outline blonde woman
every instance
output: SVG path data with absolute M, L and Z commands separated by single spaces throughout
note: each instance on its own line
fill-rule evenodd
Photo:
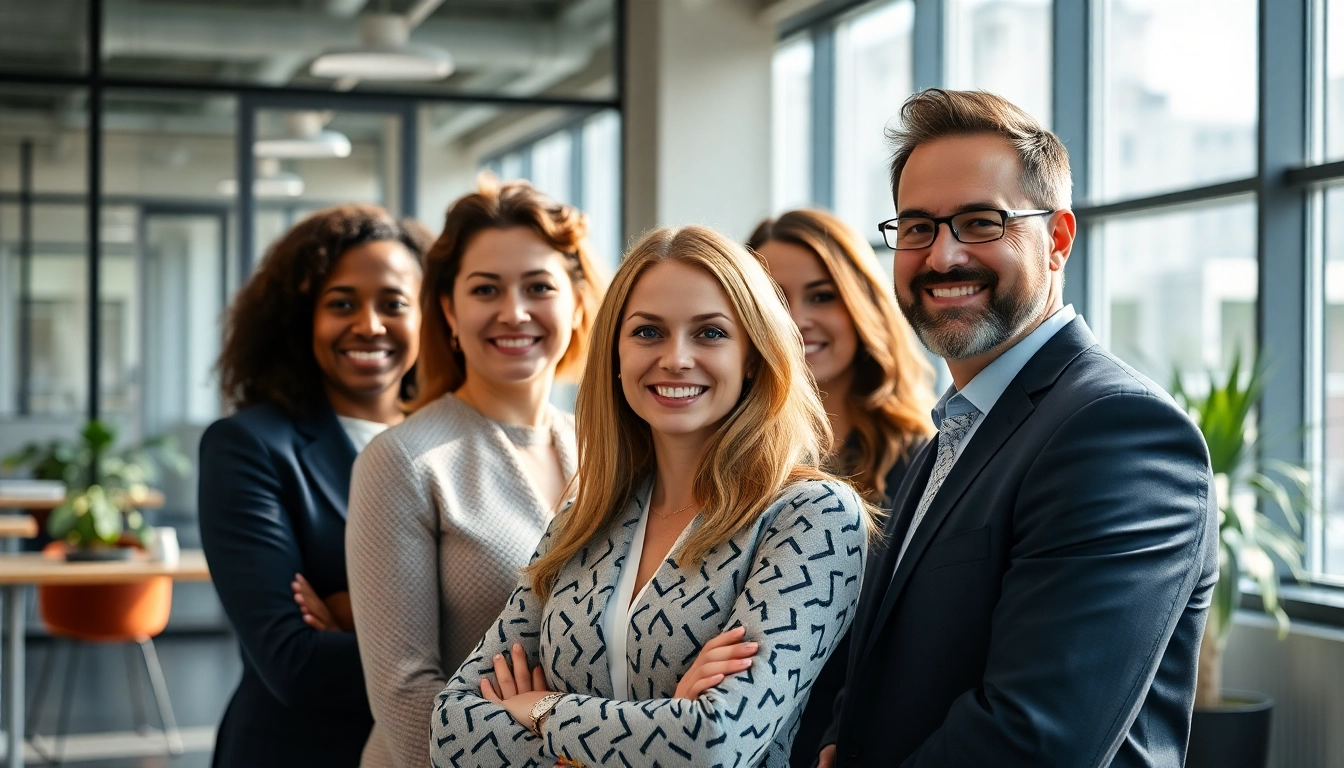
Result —
M 548 403 L 553 380 L 579 370 L 601 289 L 588 251 L 585 216 L 572 207 L 555 203 L 525 182 L 500 183 L 483 176 L 477 192 L 457 200 L 448 210 L 444 231 L 426 256 L 418 375 L 420 390 L 407 420 L 374 439 L 354 466 L 346 541 L 351 600 L 374 724 L 362 761 L 363 766 L 428 766 L 425 726 L 437 694 L 498 613 L 551 518 L 576 467 L 572 418 Z
M 747 244 L 764 259 L 773 279 L 780 285 L 805 346 L 806 358 L 831 423 L 834 437 L 830 466 L 836 473 L 849 478 L 867 500 L 890 510 L 915 452 L 934 431 L 929 414 L 936 400 L 932 387 L 932 371 L 899 309 L 870 244 L 832 214 L 816 210 L 794 210 L 759 224 Z M 822 737 L 832 718 L 832 701 L 843 686 L 849 646 L 846 638 L 816 681 L 794 745 L 793 767 L 806 768 L 814 763 Z
M 688 227 L 653 231 L 626 257 L 595 323 L 594 339 L 577 403 L 580 469 L 575 502 L 552 525 L 501 616 L 440 695 L 431 722 L 431 754 L 437 765 L 471 766 L 524 765 L 787 765 L 791 742 L 813 680 L 853 618 L 874 512 L 853 489 L 821 469 L 831 441 L 828 422 L 806 370 L 801 339 L 764 267 L 745 249 L 709 229 Z

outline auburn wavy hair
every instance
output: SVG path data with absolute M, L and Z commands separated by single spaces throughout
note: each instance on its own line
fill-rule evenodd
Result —
M 795 210 L 760 223 L 747 242 L 754 251 L 770 241 L 788 243 L 805 249 L 820 258 L 854 324 L 860 344 L 853 361 L 854 375 L 845 403 L 857 437 L 857 447 L 832 458 L 837 472 L 849 475 L 856 488 L 869 502 L 880 503 L 889 491 L 885 486 L 888 470 L 909 453 L 915 441 L 934 432 L 928 414 L 934 402 L 933 371 L 893 298 L 871 246 L 833 214 L 817 210 Z
M 526 227 L 564 256 L 581 315 L 556 371 L 558 378 L 577 379 L 581 373 L 589 334 L 605 282 L 596 267 L 588 237 L 589 218 L 576 207 L 556 202 L 524 180 L 501 182 L 488 171 L 477 177 L 478 190 L 454 201 L 447 210 L 444 229 L 425 257 L 425 273 L 421 295 L 421 327 L 416 396 L 409 409 L 416 410 L 463 385 L 466 375 L 464 353 L 452 347 L 452 331 L 441 307 L 440 297 L 452 294 L 464 255 L 474 237 L 484 230 Z
M 216 366 L 225 405 L 239 409 L 262 403 L 275 403 L 293 416 L 310 414 L 315 403 L 325 401 L 321 372 L 313 352 L 313 324 L 317 296 L 342 256 L 355 247 L 372 242 L 393 241 L 402 242 L 420 264 L 432 237 L 422 225 L 410 219 L 398 220 L 383 209 L 374 205 L 353 204 L 332 207 L 310 214 L 273 243 L 246 284 L 239 291 L 226 314 L 222 351 Z M 416 373 L 413 367 L 402 381 L 403 396 L 409 394 Z
M 750 344 L 748 367 L 754 373 L 742 397 L 708 442 L 696 472 L 693 495 L 702 508 L 699 524 L 675 555 L 683 566 L 701 563 L 708 553 L 753 522 L 787 485 L 809 479 L 835 479 L 822 468 L 831 442 L 831 429 L 805 361 L 801 336 L 790 318 L 783 299 L 759 258 L 728 238 L 706 227 L 689 226 L 678 229 L 663 228 L 647 233 L 622 261 L 595 321 L 593 339 L 575 408 L 579 468 L 565 496 L 575 491 L 574 504 L 558 518 L 552 548 L 527 568 L 533 590 L 545 600 L 565 564 L 605 529 L 627 504 L 640 483 L 657 469 L 651 430 L 626 402 L 617 375 L 619 370 L 618 335 L 631 290 L 651 267 L 676 261 L 706 271 L 724 288 Z M 870 534 L 876 531 L 876 509 L 865 505 L 864 519 Z

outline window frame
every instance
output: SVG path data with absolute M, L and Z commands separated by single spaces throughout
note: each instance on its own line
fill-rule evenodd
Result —
M 1107 0 L 1053 1 L 1051 9 L 1051 126 L 1070 152 L 1078 230 L 1066 271 L 1065 300 L 1085 314 L 1105 313 L 1101 301 L 1104 273 L 1094 261 L 1093 235 L 1099 227 L 1119 216 L 1162 213 L 1250 195 L 1256 205 L 1255 248 L 1257 268 L 1256 334 L 1258 349 L 1273 349 L 1275 370 L 1260 405 L 1260 419 L 1280 425 L 1282 434 L 1301 436 L 1262 447 L 1262 458 L 1301 462 L 1310 468 L 1316 499 L 1323 499 L 1324 429 L 1310 427 L 1324 423 L 1323 189 L 1344 183 L 1344 160 L 1323 161 L 1325 21 L 1326 0 L 1257 0 L 1257 109 L 1255 173 L 1247 177 L 1118 199 L 1097 200 L 1099 145 L 1095 129 L 1100 119 Z M 1299 584 L 1285 571 L 1285 602 L 1292 616 L 1344 626 L 1344 575 L 1323 574 L 1324 507 L 1303 527 L 1309 583 Z M 913 79 L 916 90 L 945 85 L 947 44 L 946 0 L 914 0 Z M 871 3 L 858 0 L 825 0 L 779 25 L 781 42 L 802 33 L 824 42 L 842 18 Z M 814 53 L 813 125 L 831 125 L 834 120 L 834 47 L 821 44 Z M 833 137 L 813 130 L 813 183 L 835 179 Z M 829 208 L 835 201 L 830 189 L 814 189 L 814 202 Z M 1243 602 L 1252 607 L 1259 597 L 1249 590 Z M 832 57 L 828 68 L 822 54 Z

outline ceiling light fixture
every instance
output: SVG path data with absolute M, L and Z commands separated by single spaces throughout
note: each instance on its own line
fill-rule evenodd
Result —
M 258 160 L 257 173 L 253 183 L 253 195 L 258 198 L 280 198 L 301 196 L 305 189 L 305 182 L 297 174 L 281 170 L 278 159 L 272 158 Z M 231 197 L 236 196 L 238 189 L 237 179 L 223 179 L 216 185 L 219 194 Z
M 356 78 L 364 80 L 403 81 L 428 81 L 442 79 L 453 72 L 454 66 L 450 55 L 441 48 L 409 43 L 411 25 L 407 17 L 397 14 L 370 13 L 360 16 L 361 47 L 337 49 L 324 53 L 312 62 L 309 71 L 313 76 L 327 78 Z
M 280 158 L 303 159 L 344 158 L 351 154 L 351 143 L 348 137 L 339 132 L 324 128 L 325 119 L 321 112 L 293 112 L 286 116 L 286 132 L 284 136 L 257 140 L 254 144 L 254 155 L 259 158 Z

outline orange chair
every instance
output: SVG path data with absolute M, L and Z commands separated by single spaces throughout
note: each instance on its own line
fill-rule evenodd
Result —
M 165 681 L 152 639 L 163 631 L 170 615 L 172 599 L 172 580 L 166 576 L 121 584 L 80 585 L 43 585 L 38 587 L 39 614 L 52 637 L 71 641 L 65 679 L 65 691 L 58 716 L 56 757 L 46 754 L 37 744 L 31 731 L 25 735 L 48 761 L 61 763 L 68 726 L 69 706 L 78 670 L 82 643 L 136 643 L 140 648 L 162 724 L 169 754 L 182 754 L 183 744 L 172 710 Z M 135 672 L 134 649 L 127 647 L 128 677 L 131 685 L 136 729 L 143 733 L 148 729 L 140 678 Z M 54 644 L 44 661 L 31 709 L 30 726 L 38 719 L 58 647 Z M 64 543 L 54 542 L 43 549 L 45 557 L 63 557 Z

